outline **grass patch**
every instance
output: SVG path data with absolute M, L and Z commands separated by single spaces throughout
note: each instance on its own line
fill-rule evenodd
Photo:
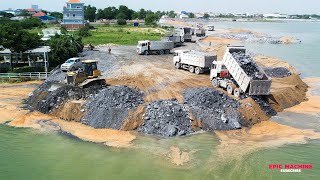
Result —
M 143 40 L 160 40 L 163 35 L 164 37 L 165 31 L 157 28 L 143 27 L 121 26 L 99 26 L 94 29 L 95 30 L 90 30 L 92 36 L 83 38 L 83 40 L 84 44 L 88 44 L 91 43 L 95 45 L 103 44 L 107 44 L 112 43 L 110 44 L 129 45 L 136 45 L 138 41 Z

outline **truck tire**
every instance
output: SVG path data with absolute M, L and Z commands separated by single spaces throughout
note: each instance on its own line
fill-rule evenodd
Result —
M 180 69 L 181 68 L 181 64 L 178 62 L 176 62 L 175 65 L 176 69 Z
M 213 80 L 212 78 L 212 82 L 211 80 L 213 87 L 219 87 L 219 83 L 218 79 L 214 78 Z
M 239 88 L 235 88 L 234 91 L 234 95 L 235 97 L 239 97 L 241 93 L 241 90 Z
M 160 55 L 164 55 L 164 50 L 160 50 L 159 53 Z
M 189 72 L 194 73 L 194 69 L 196 69 L 192 66 L 189 66 Z
M 144 55 L 149 55 L 149 53 L 146 49 L 146 51 L 144 51 Z
M 227 90 L 228 94 L 233 94 L 233 85 L 231 84 L 227 86 Z
M 170 54 L 170 50 L 165 50 L 165 54 Z
M 201 68 L 200 67 L 196 67 L 195 69 L 195 73 L 198 74 L 202 73 L 201 72 Z

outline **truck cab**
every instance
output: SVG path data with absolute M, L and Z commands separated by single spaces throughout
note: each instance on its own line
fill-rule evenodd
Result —
M 150 41 L 138 41 L 137 49 L 137 53 L 139 54 L 143 54 L 146 50 L 147 52 L 150 42 Z
M 210 78 L 211 80 L 215 78 L 225 78 L 230 76 L 230 74 L 228 70 L 224 64 L 223 65 L 223 61 L 214 61 L 212 64 L 210 72 Z
M 174 51 L 174 53 L 173 64 L 176 65 L 178 63 L 180 63 L 182 54 L 190 51 L 188 50 L 178 50 Z
M 210 31 L 214 31 L 214 25 L 208 25 L 207 27 L 208 29 L 206 30 Z

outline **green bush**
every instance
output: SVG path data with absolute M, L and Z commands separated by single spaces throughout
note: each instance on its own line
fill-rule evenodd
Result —
M 83 27 L 79 29 L 78 34 L 80 37 L 87 37 L 91 36 L 91 34 L 89 30 L 90 30 L 89 27 Z
M 126 25 L 127 23 L 125 19 L 117 19 L 117 24 L 120 25 Z

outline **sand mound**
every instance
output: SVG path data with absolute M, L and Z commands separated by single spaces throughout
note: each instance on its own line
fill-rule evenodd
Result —
M 262 110 L 261 110 L 259 105 L 251 98 L 248 98 L 241 100 L 241 104 L 239 108 L 239 111 L 241 115 L 243 123 L 241 124 L 244 124 L 248 126 L 253 125 L 262 121 L 265 121 L 269 119 L 269 118 L 266 113 Z
M 49 113 L 52 115 L 60 118 L 67 121 L 71 121 L 80 122 L 84 114 L 82 108 L 85 102 L 84 100 L 73 100 L 66 102 L 66 103 L 58 108 L 53 110 L 53 112 Z
M 258 65 L 263 67 L 266 68 L 275 67 L 273 68 L 279 67 L 283 67 L 287 69 L 293 74 L 300 74 L 293 66 L 286 62 L 276 58 L 260 55 L 256 56 L 255 55 L 254 59 Z
M 273 108 L 275 111 L 280 112 L 287 108 L 294 106 L 306 100 L 307 85 L 303 82 L 299 76 L 300 75 L 293 75 L 283 78 L 274 78 L 272 79 L 271 90 L 271 95 L 269 95 L 268 100 L 270 104 Z

